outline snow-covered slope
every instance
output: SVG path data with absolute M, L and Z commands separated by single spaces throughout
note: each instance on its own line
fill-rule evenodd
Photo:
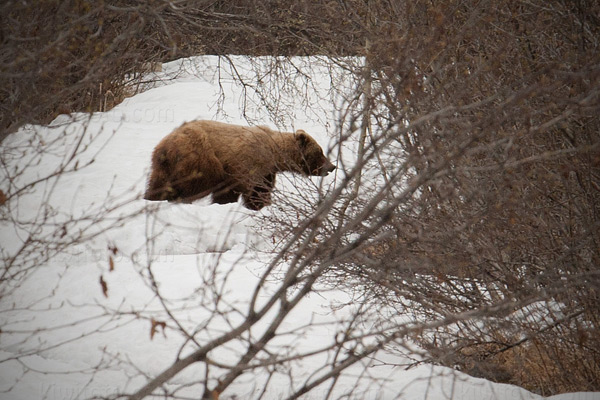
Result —
M 71 246 L 40 266 L 16 289 L 0 300 L 0 398 L 20 400 L 108 397 L 122 391 L 133 391 L 145 382 L 143 375 L 154 376 L 172 363 L 179 351 L 186 352 L 185 340 L 157 324 L 153 332 L 151 323 L 167 320 L 162 307 L 151 289 L 155 284 L 186 329 L 198 329 L 198 321 L 207 321 L 200 335 L 210 339 L 236 322 L 235 308 L 246 305 L 266 259 L 260 250 L 268 247 L 268 235 L 260 227 L 258 218 L 238 204 L 218 205 L 202 200 L 191 205 L 148 203 L 140 198 L 148 173 L 151 151 L 161 138 L 183 122 L 195 119 L 213 119 L 246 125 L 248 120 L 289 130 L 301 128 L 312 134 L 327 149 L 335 96 L 329 90 L 333 79 L 313 68 L 310 82 L 305 85 L 312 107 L 284 92 L 272 94 L 280 97 L 281 114 L 289 118 L 275 121 L 255 103 L 250 90 L 234 81 L 231 68 L 214 56 L 171 62 L 155 78 L 164 79 L 146 91 L 128 99 L 110 111 L 89 116 L 61 116 L 48 126 L 26 126 L 6 140 L 6 146 L 25 149 L 9 161 L 15 165 L 31 164 L 18 179 L 29 183 L 55 170 L 77 146 L 81 133 L 85 133 L 77 170 L 41 184 L 12 206 L 19 220 L 40 221 L 41 200 L 47 201 L 55 213 L 45 219 L 50 227 L 65 224 L 69 232 L 85 228 L 92 238 Z M 368 369 L 371 376 L 387 378 L 376 386 L 365 386 L 361 396 L 366 399 L 536 399 L 541 398 L 519 388 L 476 379 L 446 368 L 422 366 L 407 370 L 377 362 Z M 302 330 L 293 344 L 279 338 L 282 351 L 311 348 L 331 341 L 335 314 L 330 305 L 348 300 L 344 293 L 332 291 L 308 297 L 283 325 L 286 330 Z M 207 315 L 201 301 L 212 301 L 203 289 L 215 275 L 222 276 L 225 316 Z M 261 391 L 260 376 L 244 375 L 221 398 L 254 399 Z M 3 250 L 10 254 L 21 246 L 28 227 L 4 225 L 0 229 Z M 300 381 L 318 368 L 320 357 L 308 358 L 297 365 L 295 380 Z M 290 390 L 290 380 L 276 382 L 263 398 L 280 399 Z M 173 384 L 182 385 L 202 375 L 202 368 L 192 366 L 174 379 Z M 219 351 L 214 357 L 224 364 L 233 357 L 235 347 Z M 555 400 L 600 398 L 597 394 L 576 394 L 551 397 Z M 351 375 L 340 378 L 338 395 L 359 379 Z M 103 219 L 71 223 L 72 217 L 100 214 Z M 51 144 L 51 151 L 38 158 L 33 150 L 39 145 Z M 405 359 L 383 354 L 377 361 L 404 363 Z M 244 73 L 248 63 L 236 58 L 237 73 Z M 306 398 L 324 398 L 326 391 L 314 390 Z M 316 64 L 316 60 L 297 59 L 298 65 Z M 191 386 L 187 395 L 198 396 L 198 386 Z M 151 277 L 144 267 L 152 260 Z M 120 205 L 113 210 L 105 210 L 106 204 Z M 307 320 L 316 323 L 306 328 Z

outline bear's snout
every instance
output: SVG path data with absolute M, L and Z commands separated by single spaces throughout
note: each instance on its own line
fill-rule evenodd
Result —
M 321 168 L 321 176 L 327 176 L 328 174 L 336 169 L 336 166 L 332 164 L 329 160 L 325 159 L 325 161 L 322 167 Z

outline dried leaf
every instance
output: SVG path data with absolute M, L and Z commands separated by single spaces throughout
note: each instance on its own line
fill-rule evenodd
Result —
M 109 256 L 109 270 L 110 272 L 114 271 L 114 261 L 112 256 Z
M 150 339 L 152 340 L 157 331 L 159 327 L 162 328 L 162 332 L 164 337 L 166 337 L 165 331 L 166 325 L 167 324 L 163 321 L 159 321 L 152 319 L 151 320 L 151 324 Z
M 108 287 L 106 281 L 104 280 L 102 274 L 99 281 L 102 289 L 102 291 L 104 296 L 107 297 L 108 297 Z
M 6 203 L 7 199 L 7 197 L 4 192 L 0 190 L 0 205 L 2 205 Z
M 108 248 L 109 251 L 112 252 L 113 255 L 116 255 L 118 251 L 118 248 L 114 245 L 109 245 Z

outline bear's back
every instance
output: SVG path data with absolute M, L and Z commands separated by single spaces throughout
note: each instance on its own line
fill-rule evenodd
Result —
M 256 126 L 252 127 L 228 124 L 209 120 L 199 120 L 186 123 L 181 128 L 197 137 L 191 139 L 194 143 L 190 143 L 194 148 L 196 143 L 203 143 L 203 146 L 209 145 L 211 149 L 202 149 L 214 152 L 214 154 L 228 172 L 245 176 L 252 175 L 262 175 L 272 172 L 285 156 L 282 152 L 281 143 L 285 141 L 285 136 L 291 134 L 274 131 L 264 126 Z

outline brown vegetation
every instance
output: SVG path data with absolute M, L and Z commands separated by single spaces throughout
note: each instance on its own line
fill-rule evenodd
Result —
M 2 47 L 0 60 L 0 140 L 24 123 L 47 123 L 61 113 L 103 111 L 117 103 L 130 93 L 134 83 L 138 83 L 151 64 L 158 61 L 167 61 L 186 56 L 204 54 L 225 54 L 272 55 L 354 53 L 356 31 L 334 16 L 341 15 L 340 3 L 332 1 L 320 3 L 296 2 L 291 6 L 285 1 L 182 2 L 172 3 L 156 0 L 136 4 L 126 1 L 99 2 L 46 0 L 33 2 L 6 1 L 0 7 L 0 40 Z
M 414 314 L 419 321 L 431 321 L 477 311 L 481 318 L 457 322 L 422 334 L 421 343 L 432 352 L 428 359 L 491 379 L 514 383 L 543 394 L 599 389 L 600 331 L 599 321 L 600 209 L 600 22 L 598 5 L 592 2 L 507 2 L 471 4 L 449 1 L 433 4 L 372 2 L 365 19 L 352 20 L 364 33 L 367 83 L 358 88 L 357 96 L 368 101 L 361 103 L 348 98 L 356 113 L 347 112 L 349 127 L 362 118 L 362 181 L 332 208 L 329 224 L 318 246 L 328 245 L 347 272 L 332 271 L 333 282 L 364 283 L 364 294 L 376 304 L 392 305 L 401 314 Z
M 302 193 L 285 198 L 272 221 L 282 244 L 263 276 L 265 281 L 281 259 L 290 262 L 282 282 L 265 307 L 252 305 L 242 324 L 201 346 L 193 335 L 181 330 L 198 348 L 146 384 L 133 398 L 148 396 L 192 363 L 209 362 L 209 351 L 245 333 L 277 303 L 281 308 L 262 337 L 242 339 L 247 346 L 237 365 L 226 366 L 216 386 L 205 380 L 205 394 L 223 391 L 253 363 L 273 338 L 284 318 L 318 282 L 347 288 L 371 314 L 383 310 L 370 334 L 378 340 L 366 343 L 349 328 L 335 356 L 319 377 L 300 386 L 290 398 L 298 397 L 331 378 L 333 387 L 341 370 L 387 345 L 411 338 L 426 349 L 424 360 L 453 367 L 489 379 L 517 384 L 539 393 L 552 394 L 565 391 L 600 390 L 600 6 L 594 0 L 548 2 L 544 0 L 487 2 L 301 1 L 291 5 L 284 1 L 176 2 L 153 1 L 130 6 L 129 2 L 91 3 L 76 1 L 7 2 L 0 6 L 2 52 L 0 56 L 1 138 L 23 123 L 44 123 L 60 112 L 103 110 L 109 95 L 118 99 L 147 63 L 195 54 L 322 55 L 359 84 L 339 108 L 338 128 L 340 161 L 347 142 L 358 143 L 358 156 L 334 188 L 319 188 L 322 197 L 303 202 Z M 394 323 L 389 312 L 411 318 L 414 324 Z M 288 362 L 268 353 L 269 366 Z M 285 81 L 289 77 L 272 75 L 269 79 Z

